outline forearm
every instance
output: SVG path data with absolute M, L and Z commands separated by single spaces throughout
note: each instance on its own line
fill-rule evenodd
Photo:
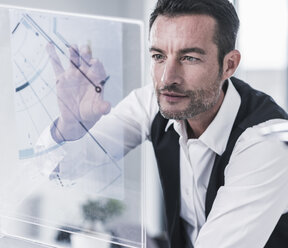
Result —
M 89 137 L 85 136 L 80 139 L 73 141 L 67 141 L 59 143 L 56 143 L 55 139 L 51 137 L 51 129 L 53 128 L 48 127 L 41 135 L 39 138 L 35 148 L 36 152 L 40 155 L 36 158 L 40 173 L 49 177 L 53 174 L 55 174 L 55 168 L 57 168 L 57 173 L 63 178 L 69 180 L 73 180 L 78 178 L 89 172 L 91 170 L 97 165 L 103 164 L 108 162 L 108 158 L 101 148 L 96 144 L 93 145 Z M 87 163 L 87 161 L 93 161 L 93 163 Z
M 146 104 L 146 101 L 153 97 L 153 87 L 149 86 L 131 93 L 120 102 L 109 114 L 104 116 L 87 132 L 80 134 L 72 128 L 69 130 L 78 134 L 74 141 L 71 139 L 65 139 L 66 133 L 61 132 L 62 128 L 59 128 L 60 133 L 56 127 L 62 122 L 56 120 L 56 125 L 52 124 L 50 128 L 47 129 L 43 139 L 40 138 L 39 142 L 46 148 L 55 146 L 59 146 L 49 154 L 53 160 L 54 166 L 48 165 L 52 170 L 59 165 L 60 173 L 69 175 L 70 172 L 77 171 L 76 167 L 82 168 L 85 171 L 83 164 L 89 164 L 85 161 L 93 161 L 94 166 L 105 163 L 113 163 L 121 158 L 131 150 L 143 142 L 149 135 L 151 118 L 153 119 L 158 110 L 157 110 Z M 144 94 L 148 97 L 143 97 Z M 53 159 L 54 154 L 57 154 Z

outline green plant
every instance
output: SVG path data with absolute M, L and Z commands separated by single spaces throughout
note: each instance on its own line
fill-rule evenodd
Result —
M 124 208 L 124 207 L 123 203 L 117 200 L 113 199 L 100 199 L 96 200 L 89 200 L 82 205 L 82 212 L 85 220 L 93 225 L 95 222 L 99 221 L 103 223 L 104 223 L 109 219 L 121 214 L 123 212 Z

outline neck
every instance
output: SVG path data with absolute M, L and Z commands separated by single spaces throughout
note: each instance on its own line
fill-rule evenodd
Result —
M 194 138 L 199 138 L 204 132 L 213 120 L 217 114 L 222 104 L 224 98 L 224 94 L 223 90 L 222 90 L 219 98 L 215 105 L 210 109 L 205 112 L 198 115 L 190 119 L 187 119 L 187 134 L 189 139 Z

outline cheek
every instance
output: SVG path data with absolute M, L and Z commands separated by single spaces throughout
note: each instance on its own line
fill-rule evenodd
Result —
M 207 68 L 205 67 L 197 67 L 192 68 L 190 67 L 189 69 L 185 70 L 185 74 L 183 76 L 188 85 L 190 83 L 188 82 L 193 82 L 199 87 L 203 87 L 207 84 L 209 84 L 212 82 L 213 82 L 218 79 L 218 70 L 212 67 Z
M 163 73 L 160 65 L 152 62 L 151 65 L 150 70 L 152 79 L 155 85 L 157 85 L 161 83 L 161 78 Z

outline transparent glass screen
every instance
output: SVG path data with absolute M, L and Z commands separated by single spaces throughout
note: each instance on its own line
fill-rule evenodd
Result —
M 143 177 L 141 148 L 137 148 L 127 154 L 127 135 L 111 116 L 115 106 L 133 89 L 142 86 L 142 63 L 141 59 L 142 23 L 99 17 L 47 12 L 16 8 L 0 7 L 1 24 L 0 37 L 1 87 L 1 150 L 0 167 L 1 233 L 7 236 L 15 237 L 57 247 L 144 247 L 145 239 L 145 229 L 143 223 Z M 57 129 L 59 115 L 69 117 L 83 135 L 75 141 L 65 141 L 66 134 Z M 96 108 L 98 101 L 100 106 L 106 106 L 105 114 L 95 125 L 91 125 L 89 118 L 82 113 L 88 108 Z M 96 102 L 92 107 L 84 99 L 91 99 Z M 112 108 L 110 112 L 108 102 Z

